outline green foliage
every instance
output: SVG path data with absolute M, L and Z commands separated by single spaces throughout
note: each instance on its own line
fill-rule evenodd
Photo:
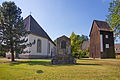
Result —
M 89 56 L 89 51 L 87 50 L 80 50 L 80 54 L 79 52 L 80 57 L 77 58 L 88 58 Z
M 71 41 L 71 51 L 73 56 L 77 58 L 84 57 L 88 57 L 86 56 L 88 52 L 87 50 L 81 50 L 82 44 L 83 42 L 88 40 L 88 37 L 84 35 L 79 36 L 81 35 L 76 35 L 73 31 L 70 37 Z
M 120 1 L 118 0 L 114 0 L 110 3 L 109 12 L 109 13 L 107 17 L 107 21 L 111 27 L 112 27 L 115 32 L 115 37 L 118 37 L 120 34 Z
M 25 37 L 27 36 L 29 32 L 27 31 L 26 30 L 23 22 L 23 18 L 21 17 L 21 13 L 22 13 L 20 8 L 16 6 L 14 2 L 8 1 L 10 2 L 3 2 L 1 6 L 0 7 L 0 50 L 4 50 L 6 52 L 11 52 L 12 57 L 12 61 L 14 61 L 14 53 L 21 53 L 23 52 L 23 48 L 24 50 L 27 46 L 26 42 L 29 40 Z
M 5 57 L 5 52 L 4 51 L 0 51 L 0 57 Z
M 73 52 L 75 58 L 79 58 L 77 59 L 84 58 L 88 58 L 89 56 L 89 51 L 87 50 L 82 50 L 80 48 L 78 52 Z

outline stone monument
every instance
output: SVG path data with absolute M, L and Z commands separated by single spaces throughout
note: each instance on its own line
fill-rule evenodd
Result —
M 52 59 L 52 64 L 74 64 L 76 62 L 74 58 L 72 57 L 71 52 L 71 47 L 70 38 L 67 37 L 63 35 L 63 36 L 56 39 L 55 41 L 56 45 L 56 49 L 54 53 L 54 55 Z

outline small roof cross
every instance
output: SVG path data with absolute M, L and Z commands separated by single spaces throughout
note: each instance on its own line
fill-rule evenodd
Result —
M 30 12 L 30 16 L 32 14 L 31 10 Z

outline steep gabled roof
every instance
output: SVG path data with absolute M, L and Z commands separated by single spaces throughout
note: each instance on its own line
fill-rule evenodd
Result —
M 26 27 L 26 29 L 32 33 L 42 37 L 46 38 L 54 44 L 54 43 L 48 35 L 36 21 L 30 14 L 29 16 L 24 19 L 24 24 Z
M 56 39 L 64 38 L 63 37 L 69 40 L 71 39 L 64 35 Z
M 111 31 L 112 29 L 108 24 L 107 22 L 103 21 L 94 20 L 94 21 L 98 26 L 99 30 L 106 31 Z
M 90 35 L 93 28 L 95 22 L 96 23 L 98 28 L 98 30 L 103 31 L 114 31 L 112 29 L 107 22 L 103 21 L 94 20 L 92 24 L 92 27 L 90 33 Z

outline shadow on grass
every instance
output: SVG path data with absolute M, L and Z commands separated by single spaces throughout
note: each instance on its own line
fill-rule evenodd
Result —
M 94 64 L 90 63 L 92 64 L 86 63 L 76 63 L 76 65 L 94 65 L 97 66 L 102 64 Z
M 86 59 L 83 58 L 78 60 L 97 60 L 95 59 L 88 59 L 90 58 Z
M 35 65 L 39 65 L 50 66 L 52 64 L 48 61 L 18 61 L 10 63 L 11 66 L 22 64 Z
M 67 65 L 68 66 L 81 65 L 101 65 L 99 64 L 94 64 L 90 63 L 92 64 L 87 63 L 83 63 L 69 64 L 58 64 L 54 65 L 50 63 L 52 62 L 48 61 L 15 61 L 17 62 L 12 62 L 8 65 L 12 66 L 22 64 L 35 65 L 39 65 L 48 66 L 52 66 L 50 67 L 55 66 L 63 66 Z
M 36 73 L 45 73 L 41 70 L 37 70 Z
M 16 68 L 12 67 L 0 67 L 1 70 L 2 68 L 5 69 L 15 70 L 19 70 L 22 71 L 20 70 L 27 71 L 32 71 L 38 73 L 38 74 L 43 73 L 45 72 L 43 70 L 39 70 L 26 68 L 20 68 L 14 67 Z

